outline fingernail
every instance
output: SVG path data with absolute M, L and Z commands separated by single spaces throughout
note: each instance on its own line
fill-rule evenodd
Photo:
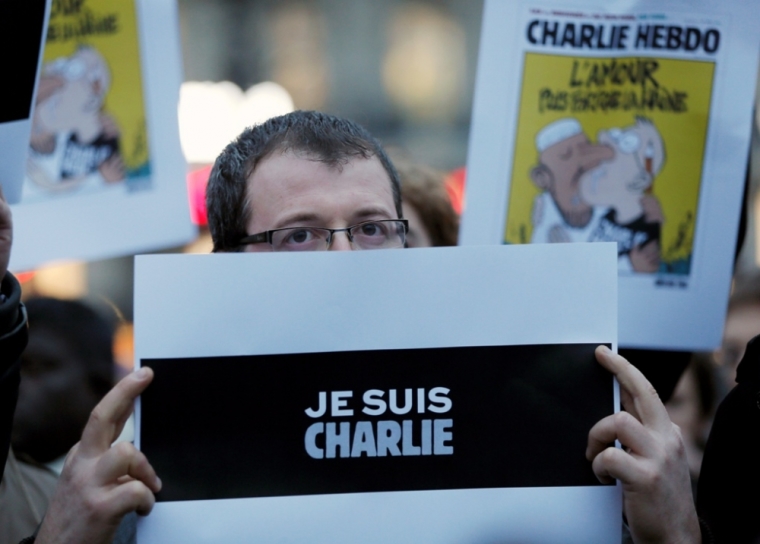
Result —
M 135 374 L 136 378 L 140 380 L 147 379 L 149 373 L 147 369 L 148 368 L 142 367 Z
M 610 354 L 611 352 L 611 351 L 607 346 L 603 345 L 601 346 L 600 346 L 602 353 L 606 354 Z
M 157 475 L 156 478 L 157 491 L 160 491 L 162 487 L 162 482 L 161 480 Z

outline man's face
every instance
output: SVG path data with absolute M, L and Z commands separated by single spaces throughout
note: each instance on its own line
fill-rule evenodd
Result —
M 22 377 L 13 428 L 13 445 L 16 450 L 30 455 L 39 462 L 49 462 L 66 453 L 78 440 L 91 411 L 100 399 L 91 389 L 87 363 L 81 359 L 64 337 L 42 325 L 30 333 L 28 345 L 22 356 L 21 373 Z
M 303 153 L 288 151 L 273 153 L 258 164 L 248 181 L 248 198 L 252 209 L 246 232 L 250 235 L 278 228 L 304 226 L 334 228 L 345 228 L 364 221 L 398 218 L 395 206 L 389 176 L 376 156 L 366 159 L 356 158 L 338 167 L 332 167 Z M 334 250 L 346 250 L 351 249 L 346 233 L 336 233 L 330 248 Z M 265 243 L 246 245 L 246 252 L 270 251 L 271 247 Z
M 601 163 L 598 167 L 585 174 L 581 181 L 581 192 L 583 199 L 593 205 L 614 206 L 632 199 L 638 201 L 645 191 L 652 183 L 654 174 L 658 172 L 662 164 L 663 158 L 662 144 L 653 127 L 647 125 L 642 127 L 634 126 L 623 130 L 615 128 L 599 132 L 598 141 L 614 149 L 614 157 Z M 646 156 L 648 151 L 650 155 L 648 162 Z
M 98 55 L 90 51 L 83 51 L 68 58 L 62 58 L 52 62 L 48 67 L 47 73 L 42 75 L 41 79 L 55 79 L 59 84 L 58 89 L 47 99 L 41 102 L 38 106 L 40 120 L 48 130 L 55 132 L 78 129 L 81 125 L 96 120 L 101 107 L 104 90 L 102 81 L 95 76 L 101 69 L 102 61 Z
M 541 156 L 541 163 L 551 171 L 553 181 L 547 189 L 551 194 L 558 207 L 568 219 L 580 215 L 590 213 L 590 206 L 581 198 L 579 185 L 580 179 L 583 174 L 599 165 L 601 161 L 611 159 L 613 155 L 613 150 L 605 145 L 592 144 L 584 134 L 577 134 L 558 143 L 544 150 Z

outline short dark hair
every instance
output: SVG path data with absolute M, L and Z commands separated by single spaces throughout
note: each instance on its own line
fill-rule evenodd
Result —
M 208 222 L 213 242 L 213 251 L 239 251 L 239 240 L 247 235 L 246 226 L 250 219 L 250 208 L 247 198 L 247 181 L 258 163 L 275 151 L 296 151 L 305 153 L 330 166 L 339 168 L 354 158 L 368 159 L 376 156 L 389 176 L 397 215 L 402 218 L 400 186 L 398 174 L 379 142 L 364 128 L 355 122 L 319 112 L 301 110 L 270 119 L 264 123 L 248 128 L 226 147 L 216 160 L 210 175 L 206 193 Z

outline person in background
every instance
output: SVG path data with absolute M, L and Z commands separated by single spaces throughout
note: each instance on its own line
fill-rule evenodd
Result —
M 79 438 L 92 410 L 113 385 L 112 331 L 109 323 L 89 307 L 79 302 L 59 300 L 50 298 L 30 299 L 26 305 L 28 317 L 35 325 L 30 329 L 28 346 L 21 358 L 21 382 L 12 432 L 12 444 L 0 489 L 0 500 L 4 506 L 0 510 L 0 533 L 11 542 L 17 542 L 34 532 L 42 520 L 50 499 L 54 494 L 58 477 L 66 455 Z
M 46 467 L 32 463 L 24 462 L 16 458 L 12 449 L 8 454 L 7 460 L 0 484 L 0 543 L 16 543 L 34 533 L 41 522 L 56 488 L 57 476 L 54 472 Z
M 720 378 L 719 386 L 721 399 L 736 385 L 736 373 L 737 367 L 744 355 L 748 342 L 754 337 L 760 333 L 760 274 L 737 276 L 734 282 L 734 289 L 729 301 L 721 348 L 714 353 L 714 359 L 718 366 Z
M 37 297 L 26 302 L 30 325 L 29 343 L 22 356 L 21 381 L 12 434 L 12 448 L 20 459 L 28 458 L 38 463 L 56 464 L 59 473 L 65 456 L 74 444 L 78 442 L 91 411 L 114 384 L 113 330 L 110 324 L 93 309 L 80 302 Z
M 406 224 L 402 217 L 397 175 L 379 144 L 356 123 L 315 112 L 296 112 L 248 129 L 217 160 L 208 193 L 209 215 L 215 251 L 281 251 L 279 244 L 308 244 L 314 250 L 346 250 L 381 239 L 389 247 L 403 247 Z M 690 492 L 688 470 L 681 436 L 647 379 L 623 358 L 600 345 L 596 353 L 598 362 L 619 380 L 622 402 L 626 410 L 602 419 L 590 431 L 586 456 L 602 483 L 622 482 L 624 510 L 635 542 L 700 542 L 700 529 Z M 130 413 L 134 399 L 149 385 L 154 373 L 146 366 L 122 379 L 95 408 L 79 442 L 69 454 L 57 490 L 37 536 L 36 544 L 68 542 L 109 543 L 125 513 L 149 514 L 162 484 L 145 455 L 126 442 L 110 447 Z M 0 226 L 10 232 L 10 216 L 0 215 Z M 304 149 L 304 141 L 318 147 Z M 613 447 L 618 439 L 625 449 Z M 352 144 L 346 157 L 345 142 Z M 389 223 L 397 228 L 382 228 Z
M 403 215 L 410 222 L 407 237 L 407 247 L 432 247 L 457 245 L 459 224 L 459 218 L 453 207 L 445 187 L 443 174 L 427 166 L 410 161 L 396 153 L 391 153 L 391 159 L 400 177 Z
M 680 428 L 684 441 L 691 479 L 693 492 L 695 493 L 705 447 L 716 405 L 714 367 L 706 354 L 695 354 L 690 363 L 682 375 L 671 397 L 665 404 L 670 420 Z
M 44 512 L 55 479 L 49 474 L 47 482 L 29 481 L 30 473 L 38 473 L 37 469 L 31 468 L 27 470 L 17 462 L 10 451 L 10 436 L 20 377 L 20 355 L 26 346 L 28 329 L 26 311 L 20 301 L 21 291 L 19 283 L 7 270 L 12 239 L 12 226 L 10 209 L 0 189 L 0 285 L 0 539 L 4 542 L 19 541 L 19 535 L 30 535 L 28 528 L 36 526 Z
M 697 510 L 701 519 L 709 526 L 712 538 L 711 542 L 717 544 L 757 544 L 760 540 L 760 524 L 758 520 L 760 501 L 757 491 L 760 486 L 760 336 L 756 336 L 747 344 L 744 355 L 736 369 L 736 385 L 718 407 L 705 449 L 697 495 Z

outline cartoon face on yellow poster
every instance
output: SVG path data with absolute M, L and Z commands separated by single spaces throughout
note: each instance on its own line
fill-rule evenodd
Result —
M 508 243 L 613 241 L 618 243 L 619 272 L 689 275 L 715 64 L 710 62 L 639 57 L 599 58 L 526 53 L 524 65 L 516 143 L 504 240 Z
M 137 25 L 134 0 L 73 0 L 65 2 L 53 2 L 44 54 L 44 61 L 34 113 L 25 187 L 22 202 L 46 200 L 64 195 L 93 193 L 108 190 L 136 190 L 150 187 L 150 160 L 148 148 Z

